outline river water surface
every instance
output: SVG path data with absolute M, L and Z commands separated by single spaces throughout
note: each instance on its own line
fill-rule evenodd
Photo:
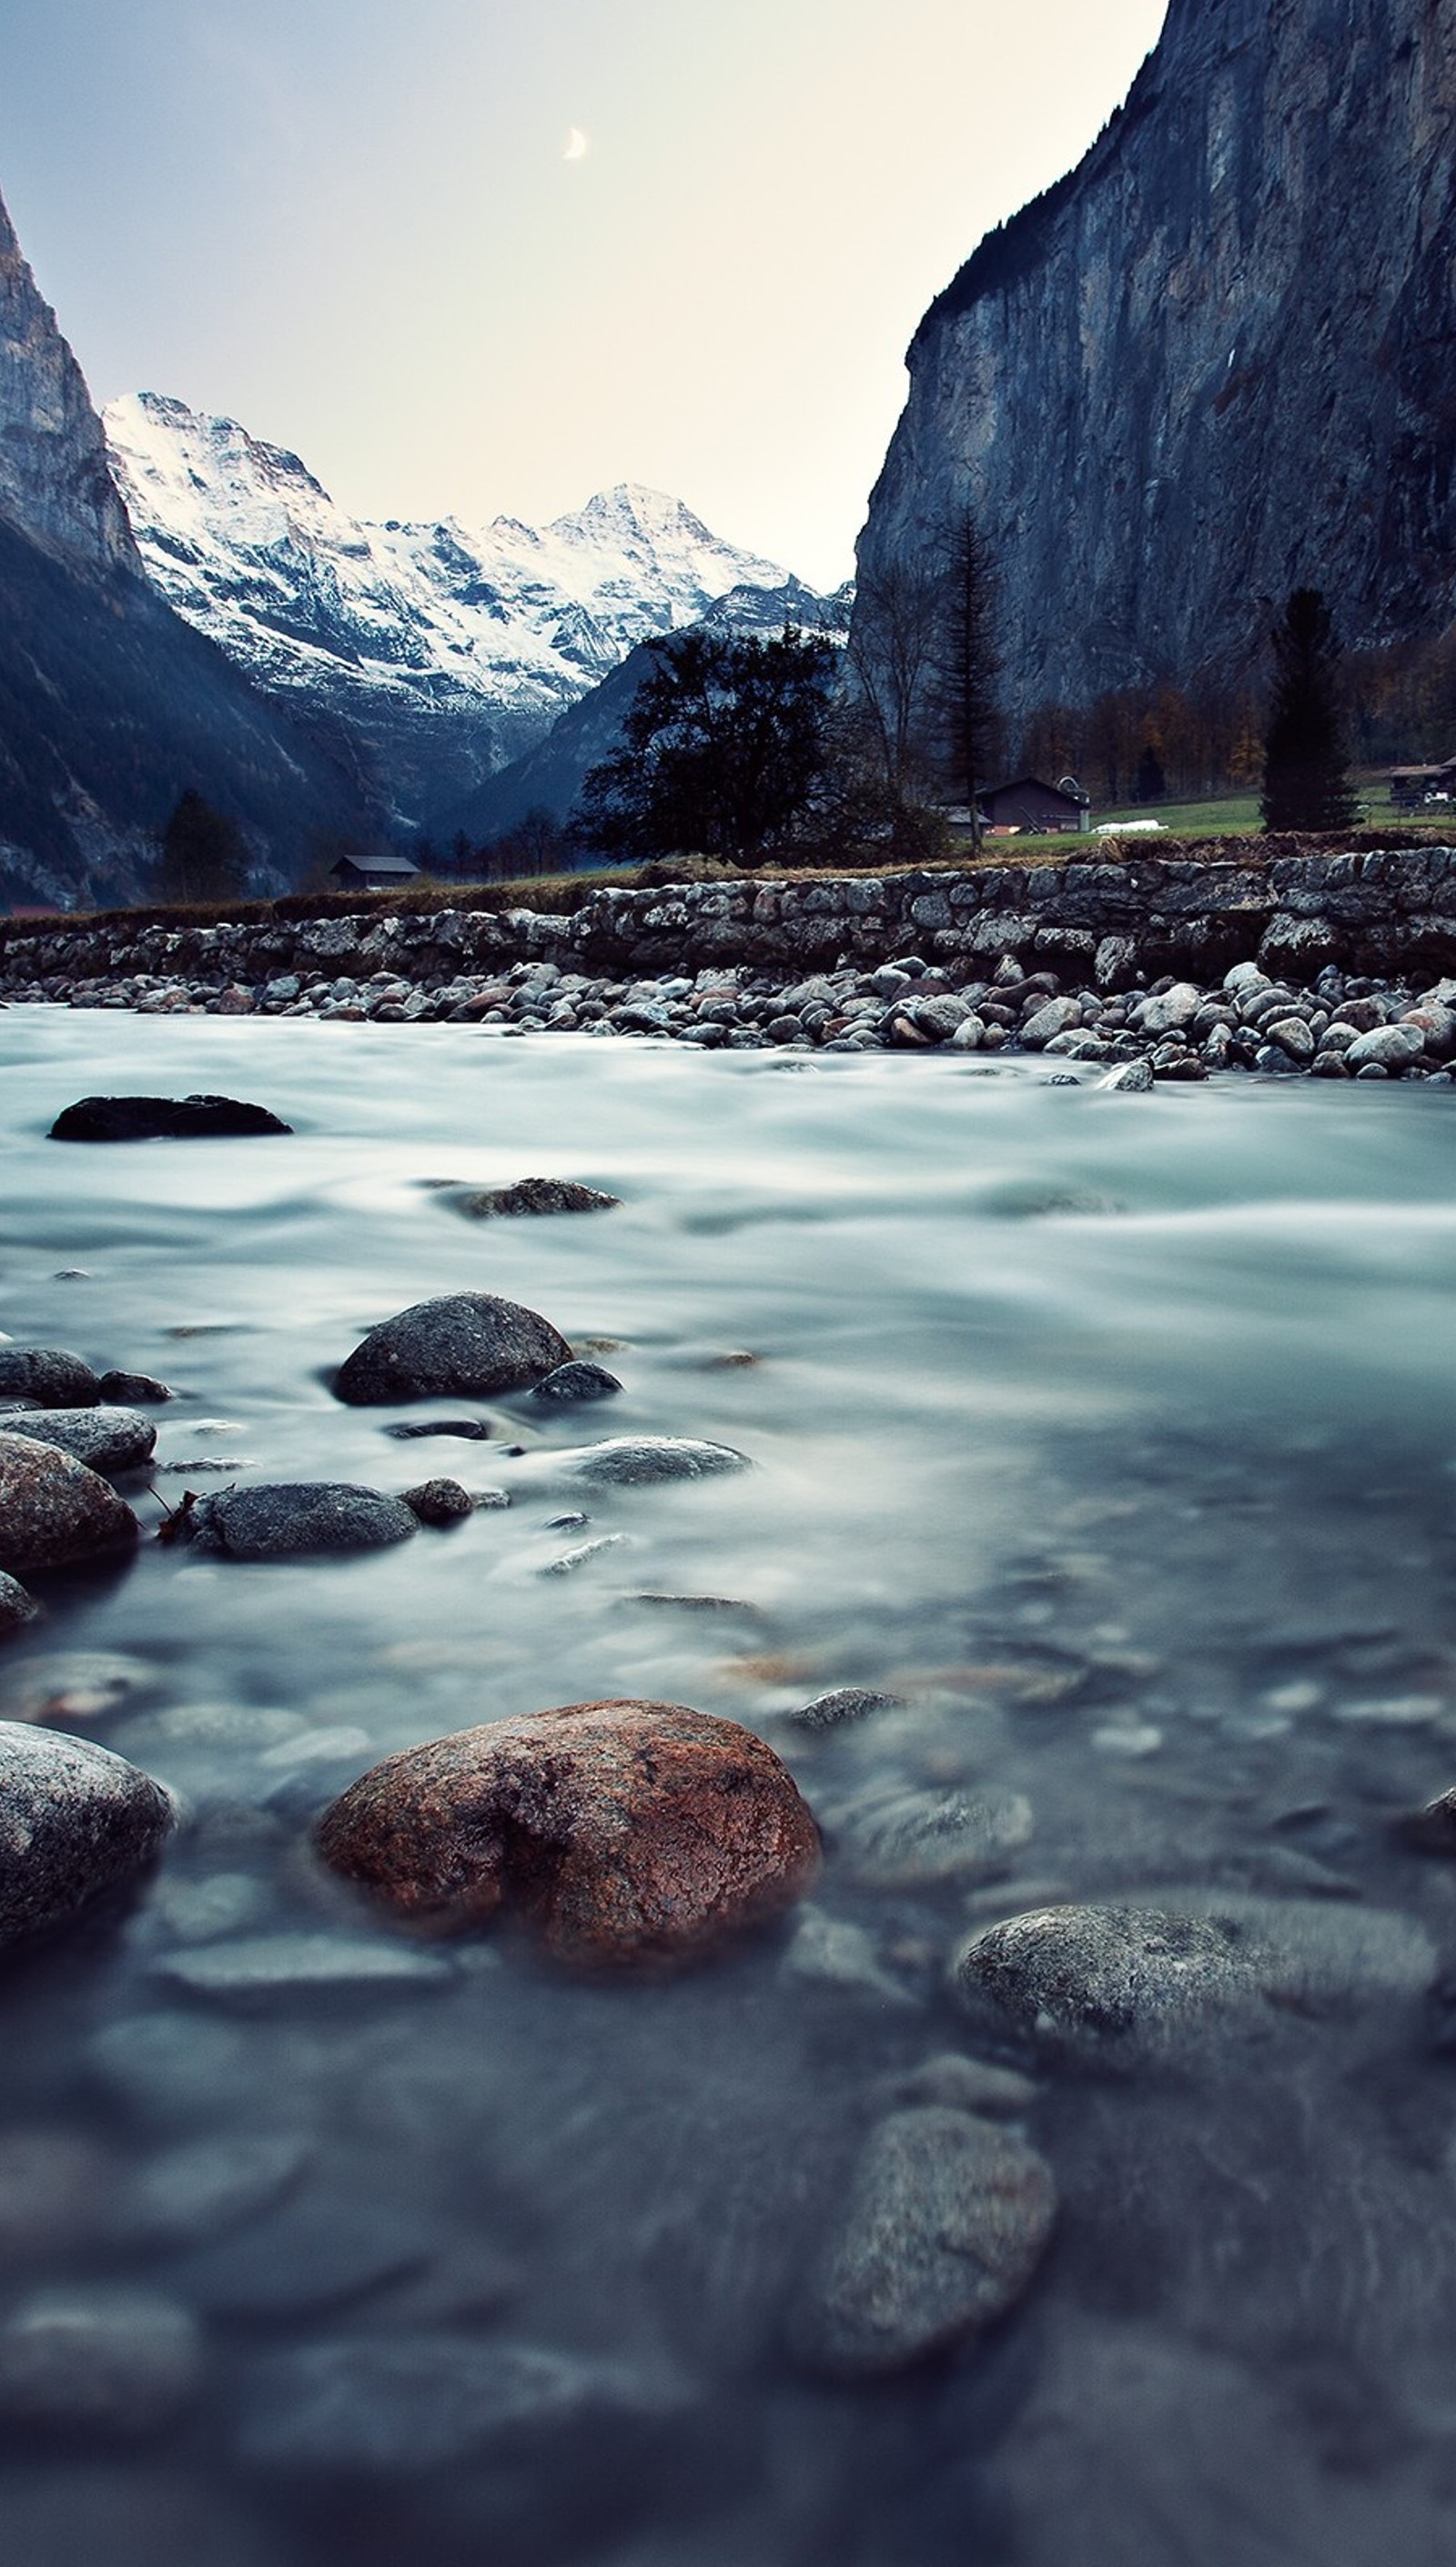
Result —
M 1456 1866 L 1406 1850 L 1394 1823 L 1456 1780 L 1456 1124 L 1445 1092 L 1241 1079 L 1126 1096 L 1052 1083 L 1041 1065 L 883 1056 L 817 1061 L 438 1028 L 175 1020 L 16 1007 L 0 1015 L 0 1329 L 168 1380 L 147 1527 L 191 1487 L 326 1478 L 397 1489 L 441 1471 L 511 1502 L 369 1559 L 243 1568 L 149 1541 L 125 1574 L 52 1586 L 48 1621 L 0 1661 L 0 1717 L 43 1713 L 129 1755 L 180 1794 L 185 1822 L 133 1908 L 10 1970 L 0 1997 L 0 2278 L 12 2304 L 39 2289 L 157 2293 L 196 2317 L 205 2361 L 194 2402 L 140 2445 L 88 2429 L 0 2443 L 0 2548 L 9 2567 L 1437 2567 L 1456 2547 Z M 1431 1948 L 1420 1982 L 1299 2013 L 1257 2061 L 1106 2081 L 1043 2068 L 1024 2122 L 1062 2196 L 1053 2248 L 1019 2308 L 991 2337 L 887 2384 L 841 2389 L 797 2368 L 787 2316 L 866 2133 L 923 2062 L 976 2044 L 944 1988 L 948 1956 L 974 1927 L 1050 1899 L 1174 1900 L 1271 1900 L 1337 1973 L 1391 1915 Z M 490 1938 L 373 1984 L 309 1986 L 319 1939 L 380 1934 L 311 1864 L 311 1817 L 381 1754 L 474 1722 L 618 1694 L 673 1699 L 748 1722 L 784 1753 L 827 1834 L 814 1917 L 669 1986 L 582 1988 Z M 620 1399 L 546 1418 L 526 1400 L 435 1404 L 488 1421 L 490 1441 L 396 1442 L 393 1413 L 340 1407 L 326 1378 L 368 1326 L 409 1302 L 469 1287 L 527 1302 L 620 1376 Z M 87 1149 L 44 1138 L 59 1108 L 87 1092 L 245 1095 L 293 1123 L 294 1139 Z M 706 1436 L 751 1457 L 741 1477 L 583 1493 L 564 1457 L 603 1434 Z M 40 2132 L 84 2171 L 44 2237 L 6 2227 L 5 2144 Z M 468 1221 L 449 1189 L 570 1175 L 624 1199 L 601 1217 Z M 937 1812 L 972 1791 L 1011 1813 L 1001 1845 L 936 1858 Z M 555 2385 L 486 2434 L 470 2410 L 522 2347 Z M 880 1688 L 904 1705 L 814 1737 L 787 1716 L 832 1686 Z M 563 1553 L 623 1536 L 556 1576 Z

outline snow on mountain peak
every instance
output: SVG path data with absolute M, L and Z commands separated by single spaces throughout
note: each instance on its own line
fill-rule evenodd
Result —
M 542 734 L 557 713 L 615 668 L 638 642 L 697 620 L 732 590 L 781 590 L 787 573 L 720 539 L 678 499 L 640 484 L 621 483 L 540 530 L 505 515 L 476 531 L 454 522 L 359 521 L 338 505 L 297 455 L 252 436 L 234 421 L 194 413 L 183 403 L 146 392 L 117 402 L 104 414 L 113 466 L 150 579 L 173 606 L 264 687 L 343 719 L 374 745 L 403 819 L 426 817 Z M 416 744 L 401 760 L 403 729 Z

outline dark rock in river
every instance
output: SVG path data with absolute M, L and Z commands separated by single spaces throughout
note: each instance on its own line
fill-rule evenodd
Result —
M 803 2295 L 791 2329 L 798 2356 L 816 2370 L 841 2379 L 871 2378 L 898 2371 L 997 2320 L 1022 2295 L 1044 2250 L 1057 2206 L 1054 2182 L 1045 2160 L 1019 2135 L 987 2120 L 939 2105 L 894 2114 L 872 2133 L 856 2168 L 847 2204 Z
M 42 1609 L 36 1600 L 18 1580 L 0 1571 L 0 1639 L 11 1636 L 37 1619 Z
M 171 1804 L 159 1786 L 137 1768 L 96 1744 L 11 1722 L 0 1722 L 0 1947 L 12 1945 L 68 1922 L 100 1892 L 141 1872 L 153 1860 L 174 1822 Z
M 621 1381 L 602 1366 L 588 1361 L 574 1360 L 557 1368 L 536 1385 L 530 1396 L 540 1402 L 566 1403 L 598 1400 L 621 1393 L 623 1386 Z
M 168 1386 L 155 1378 L 142 1373 L 114 1369 L 104 1374 L 100 1381 L 100 1395 L 104 1401 L 124 1406 L 158 1404 L 167 1402 L 174 1396 Z
M 1456 1856 L 1456 1788 L 1439 1796 L 1419 1811 L 1408 1814 L 1398 1822 L 1398 1832 L 1404 1842 L 1415 1851 L 1435 1855 Z
M 572 1181 L 544 1179 L 524 1179 L 505 1189 L 474 1192 L 454 1198 L 458 1210 L 468 1218 L 540 1216 L 591 1213 L 619 1207 L 620 1198 Z
M 290 1133 L 291 1127 L 265 1108 L 215 1095 L 193 1095 L 179 1100 L 146 1096 L 90 1097 L 62 1111 L 48 1136 L 62 1141 L 123 1142 L 160 1138 L 179 1139 L 235 1137 Z
M 476 1419 L 448 1419 L 437 1421 L 399 1421 L 384 1427 L 383 1432 L 395 1440 L 407 1441 L 448 1438 L 470 1441 L 488 1441 L 492 1430 L 486 1422 Z
M 471 1496 L 458 1482 L 448 1478 L 437 1478 L 405 1492 L 403 1501 L 422 1524 L 441 1528 L 469 1517 L 474 1510 Z
M 349 1553 L 379 1549 L 410 1539 L 418 1531 L 418 1518 L 404 1500 L 351 1484 L 288 1484 L 229 1490 L 202 1498 L 190 1516 L 189 1535 L 198 1548 L 238 1561 L 259 1562 L 316 1553 Z
M 774 1752 L 739 1725 L 672 1704 L 608 1700 L 473 1728 L 389 1759 L 355 1784 L 326 1814 L 316 1836 L 331 1867 L 373 1891 L 403 1918 L 457 1929 L 479 1925 L 507 1906 L 524 1912 L 555 1957 L 582 1966 L 664 1965 L 694 1959 L 728 1935 L 784 1910 L 804 1891 L 818 1866 L 818 1836 L 812 1816 Z
M 201 2381 L 201 2348 L 195 2324 L 183 2308 L 147 2292 L 88 2285 L 41 2292 L 13 2312 L 0 2330 L 0 2423 L 26 2428 L 125 2439 L 146 2438 L 172 2422 L 190 2402 Z
M 341 1367 L 333 1385 L 337 1397 L 349 1405 L 378 1405 L 429 1397 L 488 1394 L 531 1386 L 571 1358 L 571 1346 L 548 1321 L 527 1308 L 492 1295 L 463 1292 L 416 1304 L 372 1330 Z
M 97 1404 L 102 1397 L 102 1386 L 91 1367 L 79 1356 L 59 1349 L 0 1346 L 0 1399 L 23 1401 L 38 1407 L 66 1409 Z
M 108 1474 L 140 1468 L 149 1460 L 155 1447 L 155 1428 L 138 1413 L 122 1407 L 92 1406 L 74 1409 L 44 1409 L 14 1413 L 8 1419 L 10 1430 L 68 1453 L 97 1473 Z
M 681 1438 L 645 1437 L 610 1439 L 569 1458 L 567 1465 L 573 1476 L 595 1485 L 638 1485 L 737 1472 L 751 1467 L 747 1457 L 731 1448 Z
M 103 1478 L 59 1448 L 7 1429 L 0 1432 L 0 1560 L 12 1574 L 67 1566 L 137 1542 L 139 1527 L 132 1511 Z
M 904 1697 L 862 1688 L 848 1687 L 823 1693 L 786 1716 L 795 1726 L 810 1730 L 825 1730 L 855 1723 L 878 1711 L 905 1708 Z

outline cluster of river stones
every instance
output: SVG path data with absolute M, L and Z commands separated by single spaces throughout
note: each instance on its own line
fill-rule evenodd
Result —
M 931 2057 L 888 2096 L 791 2298 L 786 2342 L 801 2366 L 840 2383 L 878 2380 L 977 2337 L 1023 2296 L 1046 2250 L 1058 2209 L 1053 2169 L 1023 2128 L 1044 2074 L 1124 2075 L 1277 2039 L 1283 2024 L 1417 1998 L 1436 1968 L 1428 1938 L 1406 1917 L 1262 1898 L 1189 1893 L 1162 1906 L 1052 1904 L 1002 1917 L 955 1942 L 945 1980 L 968 2047 Z M 370 1929 L 216 1940 L 189 1963 L 192 1993 L 267 1989 L 273 1965 L 339 1986 L 441 1975 L 440 1944 L 504 1924 L 573 1974 L 658 1976 L 704 1962 L 738 1937 L 790 1929 L 802 1976 L 873 1976 L 865 1933 L 805 1900 L 838 1853 L 776 1749 L 740 1723 L 666 1701 L 597 1699 L 471 1728 L 395 1754 L 354 1780 L 311 1826 L 313 1859 L 359 1894 Z M 625 2373 L 537 2348 L 428 2335 L 303 2348 L 261 2429 L 260 2460 L 293 2471 L 418 2465 L 420 2416 L 432 2413 L 442 2459 L 496 2448 L 519 2428 L 633 2408 Z M 0 1633 L 25 1632 L 53 1575 L 134 1551 L 144 1530 L 121 1487 L 146 1469 L 165 1385 L 136 1373 L 100 1373 L 68 1350 L 3 1344 L 0 1357 Z M 106 1895 L 137 1896 L 187 1813 L 170 1790 L 124 1757 L 48 1722 L 68 1713 L 40 1687 L 26 1717 L 0 1720 L 0 1948 L 15 1954 L 72 1927 Z M 0 2316 L 0 2425 L 92 2427 L 108 2438 L 150 2435 L 180 2417 L 199 2394 L 204 2348 L 196 2313 L 156 2292 L 77 2289 L 36 2293 Z M 333 1377 L 342 1404 L 375 1408 L 510 1393 L 566 1402 L 609 1397 L 617 1385 L 534 1310 L 486 1294 L 458 1293 L 412 1306 L 370 1330 Z M 400 1494 L 326 1482 L 226 1489 L 170 1513 L 162 1534 L 239 1565 L 385 1547 L 473 1512 L 479 1497 L 439 1479 Z M 583 1485 L 634 1486 L 749 1470 L 747 1455 L 681 1437 L 618 1437 L 587 1444 L 566 1460 Z M 966 1847 L 992 1870 L 1030 1827 L 1017 1795 L 954 1795 L 915 1848 L 925 1879 L 951 1878 Z M 59 2160 L 0 2132 L 0 2213 L 43 2228 Z M 191 2168 L 224 2228 L 285 2188 L 286 2168 L 243 2165 Z M 804 1704 L 792 1723 L 800 1737 L 896 1715 L 893 1697 L 849 1688 Z M 228 1100 L 87 1100 L 72 1116 L 134 1129 L 141 1106 L 227 1128 Z M 1410 1823 L 1425 1852 L 1456 1854 L 1456 1792 Z M 519 1209 L 597 1209 L 604 1199 L 526 1185 Z M 878 1843 L 873 1816 L 851 1852 L 853 1877 L 874 1884 Z M 880 1818 L 899 1859 L 904 1830 L 893 1809 Z
M 1294 986 L 1245 961 L 1212 987 L 1166 977 L 1146 986 L 1131 939 L 1102 938 L 1085 987 L 1005 954 L 985 979 L 960 960 L 938 965 L 912 953 L 869 970 L 845 967 L 795 980 L 738 967 L 710 967 L 695 976 L 613 980 L 566 971 L 552 961 L 521 962 L 493 979 L 466 973 L 426 986 L 381 970 L 367 980 L 287 974 L 256 986 L 197 984 L 143 973 L 106 983 L 17 985 L 12 996 L 160 1013 L 261 1014 L 345 1021 L 478 1023 L 502 1033 L 554 1032 L 669 1039 L 706 1049 L 864 1052 L 884 1049 L 1042 1053 L 1052 1060 L 1149 1071 L 1153 1079 L 1184 1080 L 1233 1069 L 1338 1078 L 1452 1080 L 1456 1046 L 1456 981 L 1445 978 L 1422 990 L 1325 969 L 1311 986 Z

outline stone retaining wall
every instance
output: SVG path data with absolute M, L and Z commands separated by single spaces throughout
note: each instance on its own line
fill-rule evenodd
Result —
M 711 882 L 656 889 L 600 888 L 571 913 L 444 911 L 421 915 L 367 908 L 355 915 L 177 929 L 111 921 L 9 925 L 0 954 L 0 988 L 112 981 L 139 973 L 222 987 L 326 970 L 363 978 L 383 969 L 426 988 L 470 971 L 493 973 L 523 962 L 552 961 L 563 971 L 620 977 L 695 974 L 714 963 L 793 976 L 841 961 L 871 967 L 910 952 L 977 973 L 1003 956 L 1090 981 L 1103 940 L 1116 939 L 1145 980 L 1172 973 L 1208 980 L 1249 959 L 1294 981 L 1310 981 L 1327 965 L 1371 976 L 1418 979 L 1456 972 L 1456 848 L 1423 846 L 1405 851 L 1298 858 L 1272 864 L 1165 861 L 1139 854 L 1124 861 L 783 881 Z

